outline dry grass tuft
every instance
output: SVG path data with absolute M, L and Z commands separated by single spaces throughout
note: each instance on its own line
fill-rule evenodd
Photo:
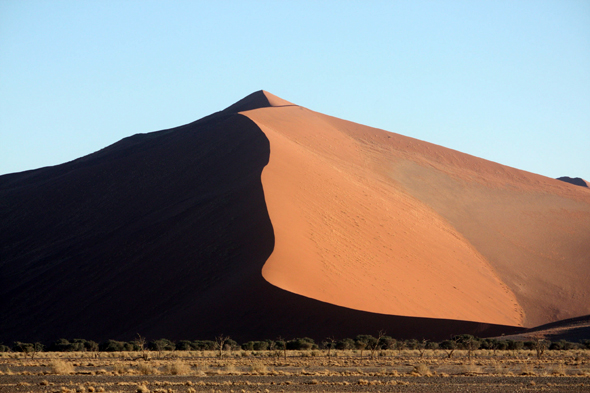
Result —
M 224 374 L 225 373 L 229 375 L 237 375 L 241 374 L 233 364 L 228 364 L 223 367 Z
M 472 363 L 468 363 L 470 364 L 466 364 L 461 367 L 461 374 L 466 375 L 472 375 L 481 374 L 482 372 L 481 367 L 478 366 Z
M 138 385 L 136 392 L 139 393 L 150 393 L 150 391 L 148 387 L 144 384 L 140 385 Z
M 49 366 L 52 373 L 60 375 L 71 374 L 75 373 L 75 368 L 71 363 L 61 360 L 57 359 L 50 362 Z
M 432 375 L 432 373 L 430 369 L 426 364 L 420 363 L 416 365 L 415 365 L 411 373 L 413 375 L 424 376 L 428 376 Z
M 154 375 L 158 374 L 158 369 L 150 364 L 142 363 L 138 366 L 138 370 L 139 374 L 144 375 Z
M 186 363 L 180 360 L 177 360 L 172 363 L 167 364 L 165 367 L 165 371 L 167 374 L 176 375 L 190 375 L 191 373 L 191 369 L 190 365 L 186 364 Z
M 113 372 L 120 375 L 127 374 L 129 371 L 127 367 L 123 364 L 119 363 L 115 363 L 113 366 Z
M 550 370 L 550 374 L 556 376 L 565 376 L 566 374 L 566 369 L 564 365 L 564 364 L 560 364 L 562 363 L 556 365 Z
M 263 364 L 259 362 L 255 362 L 250 365 L 250 371 L 251 373 L 266 374 L 268 373 L 268 368 Z
M 536 375 L 536 374 L 533 369 L 533 367 L 529 364 L 525 364 L 521 367 L 520 371 L 520 375 L 528 375 L 532 376 Z

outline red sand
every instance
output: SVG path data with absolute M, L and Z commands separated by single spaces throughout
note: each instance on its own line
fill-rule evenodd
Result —
M 263 275 L 271 284 L 301 295 L 354 309 L 396 315 L 456 319 L 510 325 L 534 325 L 590 313 L 590 287 L 586 284 L 590 273 L 590 191 L 552 179 L 511 168 L 428 143 L 320 114 L 297 106 L 263 108 L 242 112 L 259 126 L 270 141 L 270 160 L 262 175 L 263 188 L 276 240 L 274 251 L 263 268 Z M 277 99 L 265 91 L 269 102 Z

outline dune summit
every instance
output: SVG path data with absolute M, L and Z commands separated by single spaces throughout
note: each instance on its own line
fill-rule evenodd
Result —
M 0 250 L 0 340 L 45 340 L 68 337 L 131 339 L 135 334 L 176 339 L 210 338 L 223 332 L 238 340 L 304 336 L 318 338 L 351 336 L 383 330 L 398 338 L 443 339 L 455 334 L 497 335 L 590 313 L 590 288 L 586 284 L 590 271 L 590 189 L 508 167 L 422 141 L 313 112 L 261 90 L 212 115 L 178 128 L 129 137 L 93 154 L 65 164 L 0 177 Z

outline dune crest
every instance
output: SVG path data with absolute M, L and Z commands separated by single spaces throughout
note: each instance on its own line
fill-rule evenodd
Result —
M 251 110 L 261 108 L 270 107 L 291 106 L 295 105 L 274 95 L 263 90 L 260 90 L 249 95 L 223 110 L 223 112 L 232 113 Z

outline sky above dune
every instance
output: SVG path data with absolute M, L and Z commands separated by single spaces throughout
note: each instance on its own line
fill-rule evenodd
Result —
M 589 1 L 220 1 L 61 1 L 1 0 L 0 5 L 0 175 L 59 164 L 92 153 L 127 136 L 179 126 L 223 109 L 252 92 L 263 89 L 294 103 L 333 116 L 413 137 L 548 177 L 569 176 L 590 179 L 590 7 Z

